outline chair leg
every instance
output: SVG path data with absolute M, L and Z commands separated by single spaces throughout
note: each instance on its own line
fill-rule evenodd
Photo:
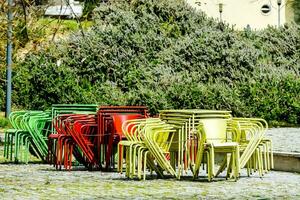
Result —
M 262 177 L 261 162 L 260 157 L 260 153 L 258 148 L 254 151 L 256 151 L 257 161 L 259 175 L 262 179 Z
M 122 151 L 122 147 L 119 143 L 117 146 L 118 160 L 117 171 L 120 172 L 121 172 L 121 168 L 120 170 L 121 166 L 121 165 L 123 157 Z
M 133 148 L 133 158 L 132 156 L 133 161 L 132 159 L 133 165 L 133 175 L 137 174 L 136 173 L 135 166 L 136 168 L 136 160 L 137 158 L 136 157 L 137 153 L 136 153 L 138 146 L 139 145 L 135 145 Z
M 212 178 L 214 178 L 214 148 L 212 145 L 210 152 L 210 163 L 211 161 L 210 165 L 211 173 L 210 173 Z
M 259 157 L 261 166 L 260 167 L 261 173 L 263 177 L 264 174 L 264 164 L 263 155 L 263 151 L 262 146 L 260 146 L 258 147 L 259 151 Z
M 138 164 L 137 169 L 138 173 L 137 171 L 138 175 L 138 179 L 141 179 L 141 173 L 143 160 L 142 155 L 144 151 L 144 149 L 142 149 L 138 151 Z
M 120 148 L 120 159 L 119 157 L 120 164 L 120 168 L 119 168 L 121 175 L 123 172 L 123 164 L 124 150 L 125 147 L 122 146 L 121 150 Z M 128 164 L 126 163 L 125 163 L 126 165 Z
M 13 150 L 14 138 L 16 137 L 12 136 L 10 139 L 10 161 L 14 160 L 13 159 Z
M 267 171 L 270 171 L 270 167 L 271 169 L 270 164 L 270 153 L 269 149 L 270 151 L 269 146 L 269 142 L 268 140 L 265 144 L 265 154 L 266 152 L 265 156 L 266 154 L 267 166 Z
M 24 142 L 23 144 L 24 138 L 26 136 L 22 135 L 21 135 L 19 139 L 20 139 L 19 144 L 19 161 L 22 162 L 23 162 L 24 147 Z
M 28 164 L 29 160 L 30 152 L 29 154 L 30 142 L 28 139 L 26 146 L 27 149 L 26 154 L 26 164 Z
M 130 164 L 129 173 L 130 178 L 133 178 L 132 174 L 133 176 L 133 172 L 135 169 L 134 168 L 135 166 L 133 164 L 133 156 L 134 156 L 132 152 L 132 147 L 133 149 L 132 145 L 130 145 L 129 150 L 129 160 Z
M 235 151 L 235 177 L 236 181 L 239 176 L 240 166 L 239 164 L 240 160 L 240 155 L 239 146 L 236 146 Z
M 144 171 L 143 176 L 143 180 L 146 180 L 146 170 L 147 158 L 148 152 L 147 150 L 144 156 L 144 170 L 143 168 Z
M 233 159 L 233 158 L 232 154 L 228 155 L 227 153 L 227 168 L 226 179 L 227 179 L 231 177 L 232 169 L 233 163 L 232 165 Z
M 250 177 L 250 165 L 249 161 L 251 160 L 249 160 L 246 165 L 247 169 L 247 176 Z
M 72 169 L 72 164 L 73 154 L 74 144 L 71 144 L 71 148 L 70 159 L 70 165 Z
M 7 147 L 6 149 L 7 144 L 8 134 L 9 133 L 5 132 L 4 141 L 4 154 L 3 155 L 5 159 L 7 152 Z
M 210 182 L 212 178 L 211 175 L 211 169 L 210 171 L 211 167 L 210 164 L 211 166 L 210 158 L 210 153 L 208 152 L 209 150 L 206 152 L 207 160 L 207 169 L 208 181 Z
M 262 147 L 263 149 L 263 154 L 264 168 L 264 172 L 267 173 L 268 171 L 268 161 L 267 154 L 268 156 L 267 149 L 267 145 L 265 142 Z
M 274 165 L 273 154 L 273 144 L 271 140 L 270 141 L 270 157 L 271 167 L 270 165 L 271 169 L 274 169 Z
M 14 162 L 17 163 L 18 162 L 18 158 L 19 144 L 19 136 L 20 138 L 19 134 L 16 134 L 15 141 L 15 145 L 14 158 Z
M 129 177 L 130 169 L 131 168 L 130 164 L 129 153 L 129 147 L 127 147 L 126 150 L 126 172 L 125 173 L 126 177 L 130 178 Z
M 145 163 L 146 162 L 148 161 L 147 156 L 145 159 L 145 154 L 147 150 L 146 148 L 142 147 L 141 146 L 138 150 L 138 167 L 137 165 L 138 170 L 137 168 L 138 173 L 138 177 L 139 179 L 143 178 L 141 177 L 143 162 L 143 158 Z

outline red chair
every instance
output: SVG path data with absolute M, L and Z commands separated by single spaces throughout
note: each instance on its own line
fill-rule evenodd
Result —
M 94 159 L 89 157 L 90 154 L 87 153 L 84 142 L 77 138 L 77 130 L 73 128 L 75 123 L 80 121 L 83 122 L 90 122 L 94 128 L 94 135 L 98 134 L 97 133 L 97 127 L 96 120 L 94 115 L 78 114 L 63 114 L 65 115 L 60 115 L 55 119 L 53 120 L 53 124 L 55 129 L 57 133 L 49 135 L 48 144 L 48 161 L 54 164 L 57 169 L 61 169 L 63 164 L 65 169 L 71 169 L 72 165 L 72 158 L 74 153 L 76 159 L 87 167 L 90 163 L 90 159 Z
M 96 137 L 97 131 L 97 127 L 96 120 L 94 115 L 75 115 L 77 116 L 72 116 L 65 120 L 65 126 L 67 134 L 67 135 L 71 136 L 72 142 L 70 147 L 66 146 L 64 159 L 65 167 L 70 169 L 72 166 L 72 152 L 73 146 L 74 146 L 78 147 L 81 151 L 83 157 L 89 168 L 91 169 L 96 166 L 95 165 L 95 159 L 93 147 L 94 145 L 94 141 L 90 141 L 89 138 L 92 137 Z
M 48 140 L 48 162 L 55 164 L 56 169 L 61 169 L 63 165 L 65 169 L 71 169 L 72 165 L 73 156 L 75 156 L 76 160 L 83 164 L 90 169 L 96 168 L 103 169 L 103 168 L 108 169 L 114 168 L 115 164 L 114 159 L 114 149 L 117 149 L 117 145 L 119 141 L 126 138 L 122 132 L 122 123 L 127 120 L 144 118 L 148 117 L 148 112 L 146 107 L 142 106 L 101 106 L 97 112 L 97 116 L 90 114 L 62 114 L 53 119 L 53 124 L 56 134 L 49 135 Z
M 94 167 L 99 168 L 99 160 L 97 160 L 97 150 L 96 143 L 98 135 L 97 134 L 97 127 L 96 120 L 95 118 L 91 118 L 87 120 L 78 120 L 74 122 L 72 129 L 70 132 L 74 141 L 82 151 L 90 166 L 90 167 Z
M 122 139 L 122 134 L 121 127 L 122 117 L 117 119 L 116 115 L 131 115 L 130 119 L 135 119 L 131 117 L 144 118 L 149 116 L 147 107 L 143 106 L 100 106 L 97 113 L 98 119 L 98 133 L 99 137 L 98 146 L 100 153 L 101 145 L 105 152 L 104 152 L 105 167 L 106 171 L 108 168 L 114 168 L 115 163 L 110 161 L 114 161 L 113 152 L 113 148 L 117 146 L 118 142 Z M 115 123 L 113 117 L 115 116 L 116 120 L 120 121 Z
M 60 161 L 57 156 L 59 154 L 58 141 L 60 141 L 62 136 L 63 138 L 66 134 L 64 130 L 63 124 L 63 120 L 74 114 L 66 114 L 64 115 L 60 115 L 53 119 L 52 123 L 54 128 L 55 128 L 56 134 L 50 134 L 48 137 L 48 154 L 47 159 L 48 163 L 53 164 L 57 167 L 58 167 L 58 163 L 60 163 Z

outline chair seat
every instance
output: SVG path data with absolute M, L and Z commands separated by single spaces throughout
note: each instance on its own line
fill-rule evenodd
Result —
M 220 143 L 206 144 L 210 146 L 212 145 L 214 148 L 230 147 L 238 146 L 238 143 L 236 142 L 226 142 L 224 143 Z
M 47 137 L 53 139 L 57 139 L 60 134 L 51 134 Z
M 10 132 L 8 133 L 13 133 L 19 130 L 17 129 L 6 129 L 5 132 L 7 133 Z
M 123 140 L 121 141 L 117 144 L 125 146 L 130 146 L 132 144 L 142 144 L 145 142 L 141 141 L 133 141 Z

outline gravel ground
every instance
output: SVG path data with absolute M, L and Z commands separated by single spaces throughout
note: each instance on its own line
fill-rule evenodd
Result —
M 260 179 L 257 174 L 250 177 L 245 177 L 246 173 L 242 171 L 242 177 L 236 182 L 229 180 L 222 179 L 209 183 L 202 176 L 199 180 L 193 181 L 189 177 L 179 181 L 172 179 L 155 179 L 144 181 L 129 181 L 124 176 L 116 173 L 91 172 L 78 170 L 70 171 L 56 171 L 52 166 L 37 164 L 22 165 L 2 164 L 5 160 L 3 158 L 3 146 L 0 146 L 0 199 L 90 199 L 100 198 L 109 199 L 212 199 L 300 199 L 300 174 L 281 172 L 270 172 Z M 275 128 L 268 130 L 267 136 L 273 140 L 274 148 L 275 151 L 295 152 L 300 152 L 300 128 Z
M 262 178 L 257 176 L 245 177 L 241 177 L 237 182 L 222 180 L 209 183 L 202 178 L 196 181 L 188 179 L 182 180 L 166 179 L 162 180 L 156 179 L 144 181 L 126 180 L 123 175 L 116 173 L 88 172 L 89 171 L 55 171 L 52 166 L 46 165 L 33 164 L 25 165 L 6 165 L 2 164 L 0 167 L 0 193 L 1 199 L 53 199 L 57 198 L 62 199 L 95 199 L 93 198 L 116 199 L 300 199 L 300 174 L 296 174 L 281 172 L 271 172 Z

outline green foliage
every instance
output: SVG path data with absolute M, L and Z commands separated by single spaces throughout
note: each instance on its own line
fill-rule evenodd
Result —
M 294 10 L 294 18 L 296 23 L 300 24 L 300 0 L 293 0 L 292 2 L 292 6 Z
M 292 123 L 300 123 L 300 80 L 299 76 L 300 64 L 300 28 L 294 25 L 278 28 L 270 27 L 261 31 L 235 31 L 226 24 L 221 24 L 192 9 L 181 0 L 132 0 L 131 3 L 119 3 L 103 4 L 94 11 L 94 26 L 84 36 L 79 33 L 52 45 L 36 53 L 29 53 L 26 57 L 24 62 L 19 63 L 15 70 L 14 79 L 14 94 L 13 98 L 16 105 L 32 109 L 43 109 L 48 108 L 54 103 L 94 103 L 116 105 L 147 105 L 152 113 L 156 113 L 159 109 L 180 108 L 228 109 L 233 111 L 234 115 L 247 117 L 252 116 L 263 117 L 268 120 L 281 121 Z
M 0 116 L 0 128 L 7 128 L 9 125 L 10 124 L 8 119 L 4 117 Z
M 101 1 L 108 1 L 106 0 L 79 0 L 85 3 L 84 4 L 83 15 L 86 17 L 90 17 L 90 16 L 93 11 Z
M 55 37 L 67 37 L 71 32 L 78 31 L 82 28 L 84 30 L 88 28 L 92 25 L 91 21 L 80 21 L 81 28 L 76 20 L 66 20 L 43 17 L 44 12 L 41 7 L 31 6 L 33 3 L 29 1 L 25 1 L 26 13 L 26 18 L 24 13 L 22 1 L 14 1 L 15 5 L 13 8 L 13 17 L 14 15 L 13 24 L 13 63 L 17 63 L 25 57 L 27 52 L 37 52 L 49 43 L 52 43 Z M 4 110 L 6 85 L 5 84 L 6 76 L 5 72 L 6 68 L 6 57 L 7 35 L 7 14 L 8 8 L 5 0 L 0 5 L 0 90 L 0 102 L 1 110 Z

